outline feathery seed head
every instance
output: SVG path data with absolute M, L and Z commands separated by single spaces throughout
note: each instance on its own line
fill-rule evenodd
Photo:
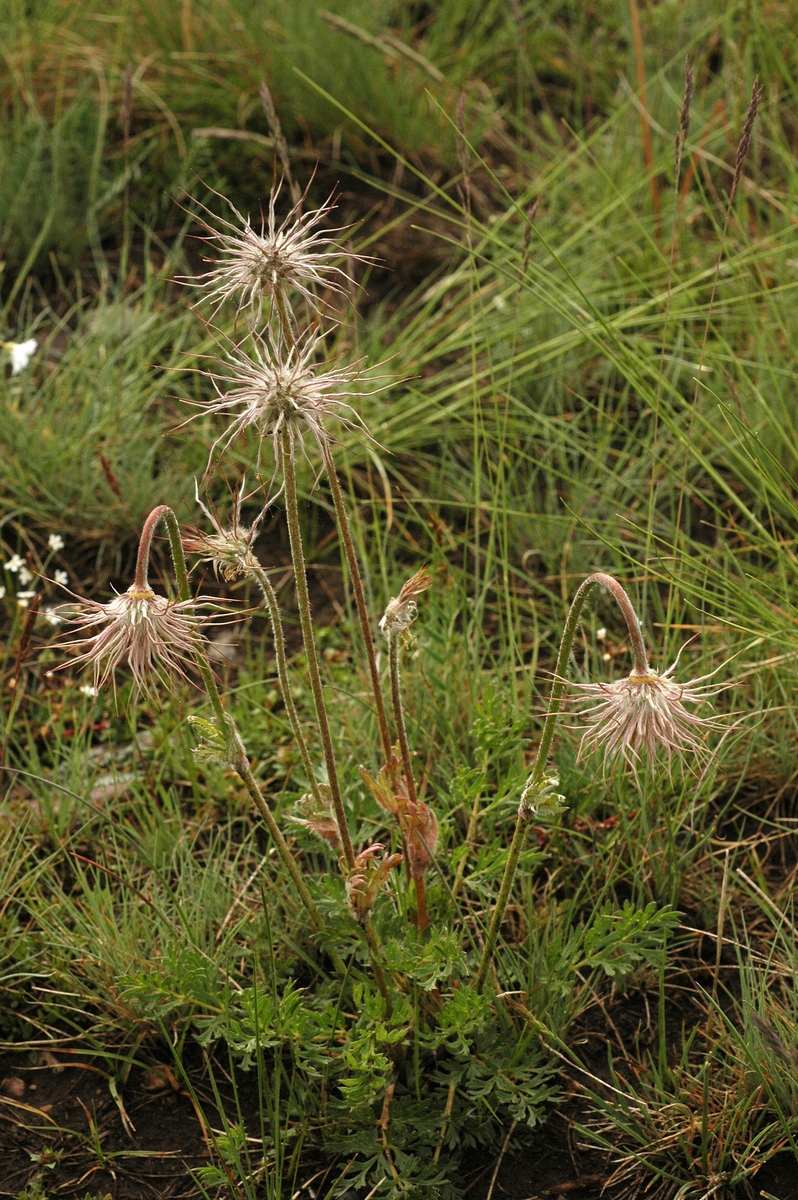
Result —
M 324 287 L 340 294 L 343 290 L 339 281 L 348 278 L 345 272 L 333 263 L 344 253 L 329 235 L 319 227 L 335 206 L 330 198 L 315 211 L 301 213 L 302 199 L 292 208 L 283 222 L 277 224 L 276 203 L 281 187 L 280 183 L 270 196 L 267 216 L 262 219 L 260 232 L 228 201 L 236 222 L 217 219 L 221 229 L 202 222 L 208 235 L 206 240 L 218 250 L 219 258 L 210 260 L 213 269 L 200 276 L 182 281 L 204 289 L 217 310 L 227 300 L 235 301 L 238 312 L 250 306 L 260 322 L 264 301 L 271 307 L 278 295 L 290 304 L 290 293 L 299 293 L 316 312 L 321 304 L 311 288 Z
M 229 354 L 230 370 L 227 375 L 211 374 L 219 399 L 201 405 L 207 412 L 233 418 L 227 431 L 214 444 L 226 448 L 238 435 L 251 428 L 255 430 L 261 441 L 270 436 L 274 443 L 275 459 L 279 460 L 280 435 L 284 429 L 288 431 L 292 445 L 302 444 L 308 431 L 322 449 L 331 439 L 325 423 L 328 418 L 334 417 L 349 428 L 363 427 L 361 420 L 346 398 L 359 394 L 351 389 L 360 372 L 359 364 L 322 371 L 315 369 L 314 361 L 322 336 L 309 337 L 304 344 L 287 347 L 270 332 L 268 340 L 258 335 L 252 335 L 253 357 L 249 356 L 238 347 Z M 220 385 L 230 385 L 228 390 L 222 393 Z
M 198 490 L 195 484 L 196 500 L 213 527 L 213 532 L 209 534 L 197 529 L 189 529 L 181 536 L 185 554 L 198 555 L 202 561 L 212 564 L 215 575 L 229 582 L 249 573 L 254 562 L 252 547 L 262 520 L 272 500 L 268 502 L 251 526 L 247 527 L 241 524 L 240 511 L 244 497 L 245 479 L 243 479 L 239 491 L 235 497 L 229 523 L 223 524 L 218 516 L 200 500 Z
M 652 759 L 660 748 L 669 762 L 673 755 L 682 760 L 688 755 L 708 756 L 704 735 L 722 727 L 719 719 L 712 716 L 700 716 L 685 706 L 705 703 L 727 685 L 706 683 L 713 675 L 705 675 L 681 685 L 672 678 L 677 662 L 661 674 L 651 668 L 641 671 L 636 668 L 626 678 L 610 683 L 575 684 L 581 695 L 595 702 L 577 712 L 585 721 L 587 726 L 580 742 L 579 758 L 598 750 L 603 751 L 606 761 L 612 763 L 620 756 L 635 770 L 642 749 Z
M 380 629 L 387 639 L 406 631 L 417 616 L 417 603 L 415 598 L 431 587 L 432 578 L 428 567 L 424 566 L 404 583 L 397 598 L 391 599 L 379 623 Z
M 137 691 L 149 692 L 153 677 L 165 683 L 170 675 L 186 677 L 185 665 L 200 644 L 200 628 L 206 620 L 195 612 L 197 600 L 174 602 L 156 594 L 147 586 L 134 585 L 106 604 L 83 599 L 80 610 L 73 620 L 83 630 L 98 630 L 87 638 L 65 643 L 65 648 L 77 648 L 83 651 L 75 661 L 93 666 L 95 687 L 103 686 L 123 662 L 130 666 Z

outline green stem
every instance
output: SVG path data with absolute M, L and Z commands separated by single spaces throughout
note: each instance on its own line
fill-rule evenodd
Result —
M 404 715 L 401 689 L 400 652 L 400 644 L 401 632 L 389 632 L 389 670 L 393 713 L 399 742 L 404 774 L 407 783 L 409 799 L 415 807 L 418 802 Z M 424 876 L 413 873 L 408 862 L 407 867 L 415 885 L 416 899 L 417 926 L 420 931 L 426 928 L 428 924 Z M 406 858 L 408 851 L 404 845 Z
M 354 866 L 355 858 L 345 815 L 338 777 L 337 768 L 315 645 L 299 518 L 293 448 L 289 431 L 284 427 L 280 435 L 280 455 L 285 481 L 286 512 L 295 578 L 295 583 L 302 635 L 327 772 L 331 798 L 340 834 L 345 864 L 350 871 Z
M 389 669 L 393 715 L 396 726 L 405 778 L 407 783 L 409 800 L 415 805 L 417 801 L 417 796 L 403 710 L 399 656 L 399 643 L 401 632 L 389 632 Z
M 329 445 L 325 443 L 323 447 L 323 455 L 336 513 L 338 528 L 345 550 L 368 662 L 381 742 L 386 763 L 390 761 L 392 748 L 376 659 L 375 649 L 361 575 L 344 500 Z
M 232 717 L 225 711 L 217 685 L 203 646 L 199 642 L 195 650 L 195 659 L 216 719 L 220 734 L 233 740 L 237 753 L 231 765 L 240 776 L 257 808 L 264 820 L 282 860 L 289 872 L 300 897 L 317 931 L 322 933 L 325 928 L 323 920 L 284 838 L 252 772 L 243 741 Z M 173 511 L 165 504 L 153 510 L 145 523 L 139 548 L 135 581 L 139 586 L 146 587 L 150 548 L 155 527 L 161 518 L 166 524 L 179 596 L 183 602 L 191 599 L 187 570 L 178 521 Z M 337 969 L 344 970 L 339 956 L 331 955 Z
M 278 676 L 286 710 L 295 740 L 297 744 L 313 797 L 320 808 L 326 807 L 315 776 L 315 772 L 296 708 L 291 695 L 282 622 L 277 598 L 265 571 L 251 554 L 247 565 L 249 572 L 255 577 L 262 592 L 268 608 L 273 635 Z
M 179 524 L 173 510 L 164 504 L 151 511 L 145 523 L 140 540 L 135 577 L 136 586 L 146 588 L 151 544 L 156 525 L 162 519 L 166 525 L 179 597 L 183 602 L 192 600 Z M 195 659 L 221 733 L 225 731 L 230 720 L 225 711 L 213 673 L 203 648 L 199 644 L 195 651 Z
M 389 1019 L 392 1014 L 392 1007 L 385 974 L 382 965 L 379 944 L 371 922 L 371 917 L 367 916 L 363 926 L 364 933 L 368 948 L 371 963 L 376 983 L 386 1005 L 386 1015 Z
M 597 572 L 585 579 L 578 589 L 570 606 L 557 657 L 551 694 L 540 743 L 533 767 L 524 789 L 524 794 L 533 796 L 542 783 L 559 713 L 566 681 L 565 675 L 579 618 L 589 592 L 596 586 L 605 586 L 617 601 L 625 618 L 632 643 L 634 656 L 634 669 L 637 674 L 646 674 L 649 669 L 641 627 L 627 594 L 618 581 L 606 573 Z M 498 934 L 508 902 L 529 822 L 522 799 L 499 892 L 486 938 L 479 970 L 474 985 L 479 992 L 484 985 L 495 951 Z

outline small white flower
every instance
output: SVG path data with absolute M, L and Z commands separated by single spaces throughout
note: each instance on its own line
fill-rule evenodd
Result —
M 64 548 L 65 543 L 62 536 L 54 533 L 49 536 L 48 541 L 48 546 L 53 552 L 57 552 Z
M 60 586 L 66 587 L 69 581 L 69 577 L 67 571 L 63 570 L 56 570 L 54 573 L 54 582 Z
M 63 621 L 63 619 L 54 608 L 48 608 L 43 611 L 42 615 L 44 618 L 50 625 L 55 626 L 60 625 Z
M 24 565 L 20 567 L 18 576 L 20 584 L 24 587 L 31 583 L 34 577 L 33 573 Z
M 98 688 L 91 685 L 81 685 L 78 690 L 83 695 L 90 698 L 95 698 L 98 694 Z
M 25 561 L 19 554 L 15 554 L 5 563 L 5 567 L 9 572 L 16 573 L 25 565 Z
M 607 636 L 607 630 L 604 626 L 596 630 L 596 637 L 597 641 L 604 641 Z
M 5 597 L 6 593 L 6 589 L 4 586 L 0 586 L 0 599 L 1 601 Z
M 19 591 L 16 596 L 17 603 L 20 608 L 28 608 L 31 600 L 36 595 L 35 591 Z
M 16 375 L 20 373 L 25 369 L 36 350 L 38 345 L 37 340 L 32 338 L 22 343 L 7 342 L 3 345 L 11 357 L 12 375 Z

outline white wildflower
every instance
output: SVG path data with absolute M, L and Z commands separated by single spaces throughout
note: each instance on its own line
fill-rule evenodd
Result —
M 69 576 L 66 570 L 56 570 L 54 573 L 54 581 L 57 585 L 65 587 L 69 584 Z
M 18 554 L 14 554 L 11 559 L 5 562 L 5 569 L 13 573 L 17 573 L 25 564 L 25 560 Z
M 2 346 L 11 357 L 12 376 L 20 373 L 25 369 L 36 350 L 38 343 L 36 339 L 31 338 L 22 343 L 8 342 L 3 342 Z
M 57 552 L 63 549 L 65 544 L 63 537 L 61 535 L 54 533 L 49 536 L 48 541 L 48 546 L 52 552 Z

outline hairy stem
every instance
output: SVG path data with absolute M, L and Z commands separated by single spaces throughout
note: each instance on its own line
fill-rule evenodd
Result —
M 389 635 L 389 669 L 393 715 L 396 726 L 405 778 L 407 783 L 409 800 L 415 805 L 417 802 L 417 796 L 403 710 L 399 656 L 399 648 L 400 633 L 391 631 Z
M 401 632 L 392 630 L 389 634 L 389 669 L 393 715 L 396 727 L 403 767 L 403 773 L 407 783 L 408 796 L 413 805 L 417 805 L 417 795 L 405 722 L 401 689 L 400 652 L 400 644 Z M 417 926 L 420 931 L 428 927 L 424 874 L 418 876 L 410 872 L 414 881 L 416 897 Z
M 240 776 L 258 810 L 265 822 L 280 856 L 290 875 L 317 932 L 323 932 L 325 927 L 323 920 L 284 838 L 252 772 L 243 741 L 231 716 L 225 711 L 219 691 L 203 645 L 198 642 L 194 656 L 216 719 L 219 733 L 233 739 L 237 753 L 230 764 Z M 135 581 L 138 586 L 146 587 L 150 547 L 155 527 L 162 518 L 166 524 L 179 596 L 184 601 L 191 599 L 188 577 L 178 521 L 173 511 L 165 504 L 155 509 L 148 517 L 143 530 L 139 548 Z M 343 965 L 337 954 L 332 957 L 337 969 L 343 970 Z
M 627 625 L 634 654 L 634 672 L 642 676 L 649 671 L 648 661 L 640 623 L 627 594 L 618 581 L 606 573 L 597 572 L 585 579 L 576 592 L 568 613 L 555 666 L 554 680 L 539 746 L 533 767 L 524 789 L 524 795 L 533 797 L 543 782 L 546 765 L 561 708 L 566 679 L 565 675 L 579 618 L 589 592 L 596 586 L 605 586 L 620 606 Z M 495 951 L 498 934 L 511 891 L 530 820 L 522 799 L 499 892 L 492 915 L 475 984 L 477 991 L 483 988 Z
M 325 444 L 323 448 L 324 461 L 333 498 L 339 532 L 344 546 L 360 624 L 367 656 L 380 737 L 386 762 L 390 761 L 391 743 L 384 702 L 382 694 L 369 615 L 366 604 L 362 578 L 343 496 L 329 446 Z
M 325 704 L 313 629 L 306 574 L 306 568 L 300 528 L 293 447 L 289 431 L 284 428 L 280 436 L 280 455 L 285 481 L 286 512 L 295 578 L 295 583 L 302 635 L 327 772 L 331 798 L 341 839 L 346 867 L 351 870 L 354 865 L 354 853 L 344 811 L 327 711 Z
M 278 676 L 286 710 L 295 740 L 297 744 L 313 797 L 319 807 L 324 807 L 323 801 L 306 741 L 291 693 L 281 616 L 277 599 L 266 572 L 252 555 L 248 564 L 248 569 L 258 582 L 264 597 L 269 613 L 272 628 Z

